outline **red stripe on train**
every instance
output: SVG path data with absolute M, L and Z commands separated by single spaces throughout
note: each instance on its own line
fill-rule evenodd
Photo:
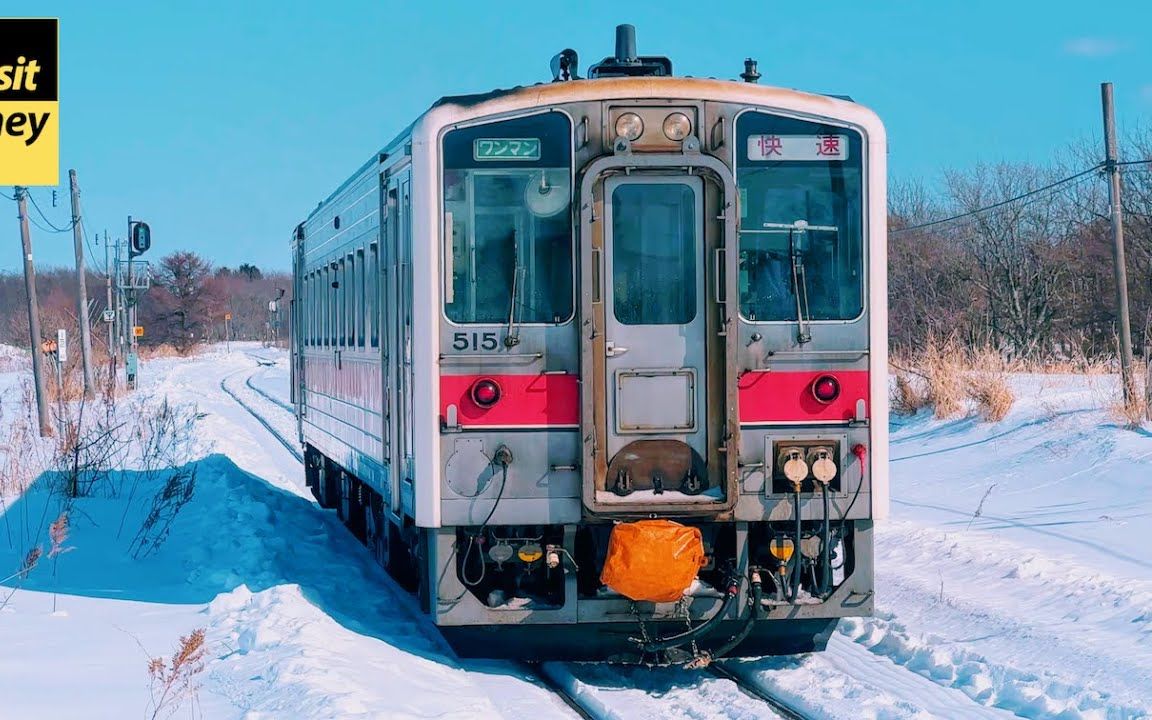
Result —
M 462 427 L 509 427 L 578 426 L 580 418 L 580 402 L 579 381 L 575 375 L 559 374 L 493 374 L 489 375 L 441 375 L 440 380 L 440 413 L 442 422 L 446 417 L 448 405 L 456 405 L 458 412 L 458 421 Z M 475 381 L 486 378 L 493 380 L 500 386 L 501 396 L 499 401 L 489 408 L 480 407 L 471 399 L 470 390 Z
M 863 399 L 866 403 L 866 411 L 870 414 L 869 371 L 802 371 L 790 372 L 768 371 L 750 371 L 741 376 L 738 385 L 739 420 L 743 424 L 768 423 L 842 422 L 854 419 L 858 400 Z M 840 382 L 841 392 L 838 398 L 829 404 L 824 404 L 816 400 L 812 393 L 812 384 L 815 379 L 826 374 L 834 376 Z

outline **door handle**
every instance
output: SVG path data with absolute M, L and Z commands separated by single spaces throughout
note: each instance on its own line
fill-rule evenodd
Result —
M 606 341 L 605 345 L 606 357 L 614 357 L 618 355 L 621 355 L 627 352 L 629 348 L 615 345 L 615 343 L 611 341 Z

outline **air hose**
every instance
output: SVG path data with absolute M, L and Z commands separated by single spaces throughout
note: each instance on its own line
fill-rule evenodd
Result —
M 660 638 L 648 641 L 639 641 L 642 650 L 646 653 L 654 653 L 670 649 L 701 638 L 710 633 L 725 617 L 739 594 L 739 582 L 735 578 L 730 582 L 720 607 L 713 615 L 701 624 L 682 633 L 664 638 Z
M 752 605 L 743 625 L 737 633 L 722 645 L 708 653 L 709 659 L 719 658 L 730 652 L 744 641 L 750 633 L 755 622 L 762 617 L 763 608 L 762 604 L 763 596 L 763 588 L 760 573 L 754 570 L 751 575 L 751 601 Z
M 788 599 L 789 603 L 794 603 L 797 598 L 802 576 L 803 554 L 801 550 L 802 535 L 800 487 L 797 483 L 793 497 L 794 501 L 795 532 L 793 557 L 795 563 L 791 572 Z
M 830 508 L 829 489 L 827 483 L 821 483 L 823 503 L 823 520 L 821 534 L 821 577 L 819 593 L 823 598 L 831 591 L 832 579 L 830 549 Z

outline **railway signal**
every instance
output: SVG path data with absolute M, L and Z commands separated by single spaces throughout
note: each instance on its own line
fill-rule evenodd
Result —
M 143 254 L 149 250 L 151 246 L 151 241 L 150 228 L 148 224 L 140 221 L 130 222 L 130 257 L 136 257 Z

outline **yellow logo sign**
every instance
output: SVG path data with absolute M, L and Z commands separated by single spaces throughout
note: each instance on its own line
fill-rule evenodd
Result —
M 144 326 L 134 326 L 133 331 L 134 336 L 139 337 L 144 337 Z
M 59 178 L 59 98 L 58 19 L 0 18 L 0 185 L 57 185 Z

